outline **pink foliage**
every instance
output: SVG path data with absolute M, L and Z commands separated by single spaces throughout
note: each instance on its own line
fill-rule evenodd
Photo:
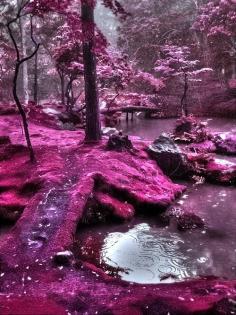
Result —
M 160 74 L 163 79 L 173 77 L 180 76 L 184 73 L 193 78 L 204 72 L 212 71 L 212 68 L 202 68 L 198 66 L 200 60 L 192 59 L 190 48 L 186 46 L 165 45 L 161 47 L 161 54 L 162 58 L 158 59 L 156 63 L 155 71 Z
M 28 10 L 29 10 L 35 15 L 42 16 L 50 11 L 55 11 L 63 14 L 70 4 L 71 4 L 72 0 L 59 0 L 61 1 L 55 0 L 33 0 L 32 2 L 31 0 L 28 6 Z
M 46 13 L 50 11 L 54 11 L 62 13 L 66 13 L 65 12 L 72 3 L 73 5 L 73 0 L 59 0 L 61 1 L 55 0 L 32 0 L 34 1 L 30 1 L 30 3 L 28 6 L 32 12 L 36 15 L 40 15 L 41 16 Z M 122 17 L 126 17 L 128 14 L 118 0 L 103 0 L 102 2 L 104 6 L 108 8 L 116 15 L 118 15 Z M 90 6 L 95 7 L 97 1 L 95 0 L 80 0 L 81 4 L 85 4 Z
M 236 5 L 235 1 L 229 0 L 215 0 L 213 1 L 208 1 L 208 3 L 200 8 L 200 12 L 198 17 L 194 25 L 194 29 L 204 32 L 206 32 L 208 36 L 223 36 L 230 37 L 236 35 Z
M 151 74 L 146 72 L 140 71 L 138 71 L 137 75 L 137 79 L 139 78 L 145 83 L 149 84 L 153 89 L 154 93 L 158 92 L 161 89 L 165 86 L 164 81 L 158 78 L 157 78 Z

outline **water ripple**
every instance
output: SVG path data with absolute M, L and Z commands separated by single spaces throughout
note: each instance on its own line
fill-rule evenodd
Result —
M 168 231 L 161 229 L 153 231 L 147 224 L 138 224 L 125 233 L 119 233 L 117 232 L 111 233 L 105 238 L 103 248 L 102 246 L 101 258 L 105 263 L 114 267 L 118 265 L 120 268 L 129 269 L 129 273 L 122 274 L 123 279 L 143 283 L 147 282 L 152 283 L 161 282 L 162 277 L 166 278 L 170 277 L 178 279 L 190 276 L 185 263 L 186 258 L 180 248 L 185 243 L 178 234 L 168 232 Z

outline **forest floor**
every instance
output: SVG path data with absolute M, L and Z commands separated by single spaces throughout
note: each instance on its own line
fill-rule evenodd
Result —
M 50 128 L 34 123 L 29 123 L 32 140 L 38 162 L 33 164 L 29 162 L 27 149 L 23 146 L 24 142 L 19 115 L 1 116 L 0 131 L 0 216 L 1 221 L 0 230 L 0 314 L 137 314 L 234 314 L 235 309 L 236 281 L 226 281 L 213 278 L 167 284 L 147 285 L 128 283 L 106 274 L 102 269 L 90 263 L 78 259 L 69 253 L 74 252 L 74 236 L 80 223 L 96 224 L 100 220 L 128 220 L 139 211 L 159 213 L 168 207 L 184 190 L 184 186 L 175 184 L 163 174 L 155 162 L 150 159 L 145 149 L 148 143 L 133 138 L 134 150 L 120 152 L 107 150 L 107 138 L 98 145 L 87 145 L 83 143 L 84 131 L 69 131 Z M 11 142 L 4 136 L 10 136 Z

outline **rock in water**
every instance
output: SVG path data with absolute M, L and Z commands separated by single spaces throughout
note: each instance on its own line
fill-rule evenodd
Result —
M 160 216 L 161 222 L 166 225 L 168 225 L 172 222 L 176 222 L 177 227 L 179 231 L 183 231 L 197 229 L 202 229 L 205 227 L 205 223 L 203 219 L 192 211 L 187 210 L 183 207 L 175 206 L 171 206 L 167 211 Z
M 216 146 L 216 152 L 222 154 L 232 155 L 236 155 L 236 133 L 233 133 L 228 135 L 220 134 L 217 136 L 216 136 L 214 140 L 213 140 Z
M 185 154 L 183 154 L 178 146 L 174 142 L 167 134 L 163 134 L 158 138 L 150 145 L 148 150 L 150 154 L 157 162 L 159 166 L 165 174 L 173 178 L 184 177 L 188 175 L 189 171 L 188 163 Z
M 190 212 L 183 213 L 183 214 L 177 218 L 177 226 L 180 231 L 192 230 L 193 229 L 200 228 L 204 228 L 204 224 L 205 226 L 203 219 L 202 219 L 197 215 L 191 212 Z
M 68 250 L 65 251 L 59 252 L 56 253 L 56 254 L 53 259 L 53 260 L 56 265 L 63 266 L 67 266 L 71 265 L 72 262 L 74 257 L 72 252 Z
M 236 312 L 236 298 L 235 296 L 231 297 L 233 296 L 229 297 L 225 297 L 221 299 L 214 304 L 213 310 L 214 314 L 220 315 L 235 314 Z
M 191 142 L 197 143 L 202 142 L 208 139 L 209 136 L 206 127 L 206 123 L 198 121 L 195 117 L 191 116 L 187 116 L 189 117 L 182 117 L 176 121 L 176 125 L 174 131 L 174 137 L 175 141 L 177 141 L 187 143 L 193 143 Z

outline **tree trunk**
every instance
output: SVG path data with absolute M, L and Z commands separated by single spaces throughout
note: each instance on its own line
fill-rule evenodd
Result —
M 183 95 L 181 99 L 181 106 L 182 116 L 188 116 L 187 102 L 187 98 L 188 84 L 188 77 L 187 73 L 184 73 L 184 91 Z
M 72 85 L 73 79 L 70 79 L 68 83 L 67 82 L 66 92 L 65 90 L 66 104 L 66 109 L 67 113 L 72 113 L 73 105 L 73 98 L 71 92 L 72 94 Z
M 34 41 L 35 46 L 35 50 L 29 55 L 22 58 L 16 41 L 13 34 L 11 27 L 12 24 L 17 22 L 20 17 L 21 13 L 24 8 L 25 7 L 19 7 L 19 9 L 16 17 L 7 23 L 7 27 L 9 34 L 14 46 L 16 54 L 16 59 L 14 75 L 13 80 L 13 96 L 17 106 L 22 119 L 23 127 L 27 144 L 27 145 L 29 152 L 31 162 L 35 161 L 35 157 L 33 149 L 30 138 L 26 114 L 25 115 L 24 107 L 22 106 L 17 94 L 17 88 L 18 78 L 20 67 L 23 64 L 35 56 L 40 46 L 40 44 L 38 44 Z M 31 28 L 31 33 L 32 31 L 32 26 Z M 33 41 L 33 37 L 32 35 L 32 39 Z M 31 21 L 32 23 L 32 18 Z
M 35 161 L 35 157 L 33 149 L 30 138 L 28 126 L 27 118 L 24 110 L 21 104 L 17 94 L 17 81 L 20 67 L 21 63 L 19 62 L 17 62 L 15 67 L 15 71 L 13 81 L 13 96 L 16 103 L 18 109 L 22 118 L 23 126 L 24 131 L 26 140 L 31 162 L 33 162 Z
M 59 72 L 60 79 L 61 83 L 61 99 L 62 105 L 65 105 L 65 78 L 63 73 Z
M 98 142 L 101 138 L 101 127 L 100 123 L 99 102 L 97 87 L 96 59 L 94 54 L 95 38 L 94 10 L 95 1 L 87 0 L 81 0 L 81 4 L 83 41 L 83 57 L 84 69 L 85 91 L 86 115 L 85 141 L 90 142 Z
M 34 62 L 34 100 L 35 104 L 38 104 L 38 51 L 35 55 Z
M 208 68 L 209 66 L 210 68 L 210 52 L 208 38 L 204 33 L 203 38 L 203 54 L 204 62 Z
M 236 79 L 236 63 L 234 60 L 232 63 L 232 76 L 231 77 L 232 79 Z
M 22 66 L 22 72 L 23 80 L 22 78 L 23 86 L 23 95 L 24 103 L 27 105 L 29 101 L 29 91 L 28 72 L 28 66 L 27 62 L 24 62 Z M 19 19 L 19 23 L 21 38 L 21 50 L 23 58 L 27 55 L 27 49 L 26 36 L 25 17 L 20 17 Z M 20 8 L 21 4 L 21 2 L 22 1 L 18 0 L 17 1 L 18 8 Z

